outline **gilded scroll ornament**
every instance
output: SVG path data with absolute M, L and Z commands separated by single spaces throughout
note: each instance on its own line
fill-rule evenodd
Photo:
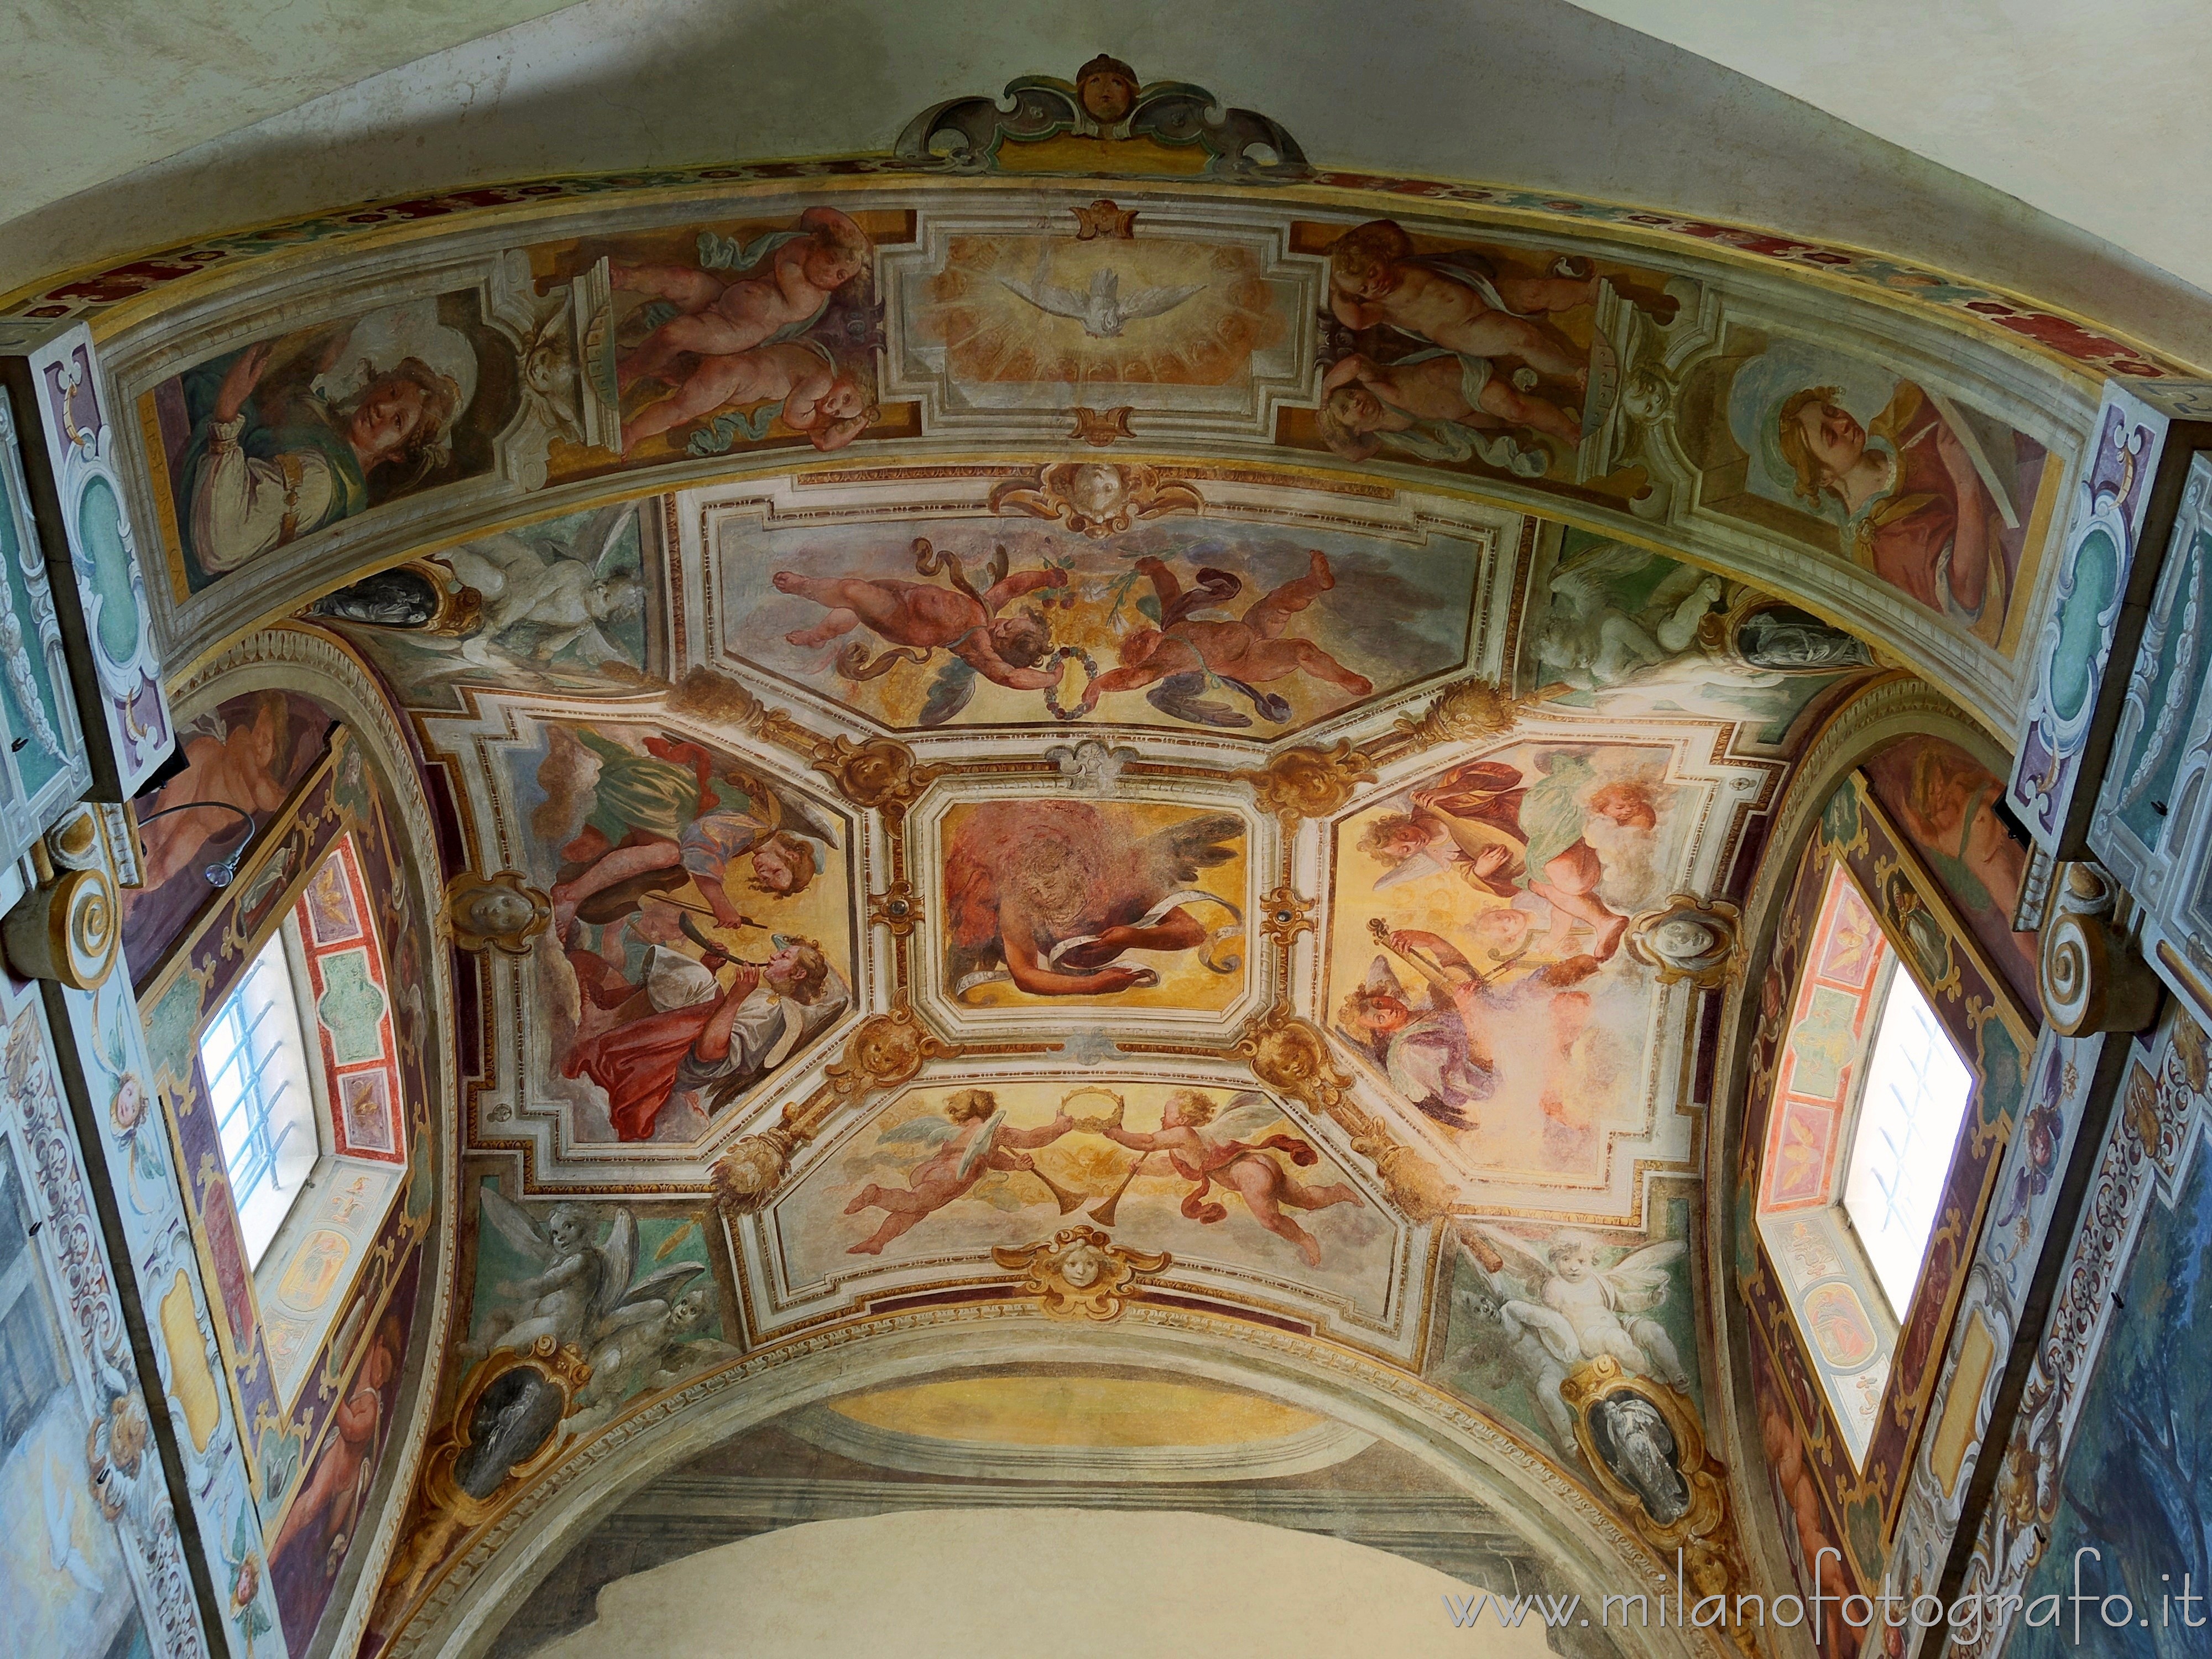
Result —
M 993 1256 L 1001 1267 L 1024 1269 L 1024 1291 L 1041 1297 L 1045 1313 L 1059 1318 L 1083 1318 L 1103 1322 L 1118 1319 L 1141 1276 L 1160 1273 L 1172 1263 L 1168 1252 L 1147 1253 L 1115 1243 L 1106 1232 L 1084 1224 L 1059 1231 L 1052 1239 L 1022 1247 L 994 1246 Z
M 447 885 L 444 916 L 455 944 L 463 950 L 478 953 L 493 948 L 509 955 L 527 955 L 535 939 L 551 924 L 552 905 L 546 893 L 527 885 L 522 872 L 506 870 L 487 878 L 468 871 L 456 876 Z
M 1261 807 L 1282 818 L 1287 829 L 1303 818 L 1328 818 L 1350 802 L 1359 784 L 1374 782 L 1376 775 L 1371 762 L 1344 738 L 1331 748 L 1297 747 L 1275 755 L 1263 770 L 1239 772 L 1237 777 L 1252 787 Z

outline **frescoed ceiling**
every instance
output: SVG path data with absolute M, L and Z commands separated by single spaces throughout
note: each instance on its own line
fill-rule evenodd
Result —
M 921 1479 L 1172 1483 L 1217 1465 L 1297 1478 L 1402 1455 L 1460 1495 L 1499 1557 L 1544 1575 L 1650 1575 L 1680 1547 L 1703 1585 L 1753 1583 L 1755 1553 L 1725 1491 L 1705 1182 L 1723 1000 L 1742 982 L 1744 911 L 1793 769 L 1855 697 L 1921 676 L 1995 730 L 2018 712 L 2100 374 L 2177 369 L 2134 343 L 1961 276 L 1674 215 L 1538 194 L 1324 171 L 1274 119 L 1105 61 L 925 111 L 888 155 L 497 187 L 245 232 L 21 296 L 2 326 L 88 326 L 105 356 L 161 634 L 181 662 L 270 622 L 322 633 L 374 672 L 408 720 L 446 857 L 464 1091 L 459 1308 L 407 1525 L 366 1615 L 370 1647 L 398 1656 L 481 1639 L 640 1485 L 751 1437 Z
M 1509 507 L 1310 474 L 1097 459 L 761 475 L 548 519 L 425 555 L 312 606 L 404 700 L 476 867 L 525 896 L 471 962 L 481 1052 L 465 1185 L 480 1206 L 465 1364 L 566 1330 L 547 1298 L 512 1288 L 582 1252 L 647 1316 L 641 1341 L 609 1331 L 564 1433 L 577 1444 L 719 1366 L 909 1310 L 1042 1293 L 1078 1319 L 1115 1319 L 1133 1300 L 1320 1340 L 1467 1401 L 1568 1495 L 1595 1479 L 1558 1395 L 1561 1357 L 1603 1353 L 1701 1409 L 1698 1121 L 1713 1063 L 1698 1016 L 1736 958 L 1737 901 L 1793 757 L 1828 713 L 1883 672 L 1861 641 L 1752 586 Z M 1171 1479 L 1146 1446 L 1240 1442 L 1224 1467 L 1315 1468 L 1358 1445 L 1307 1411 L 980 1382 L 890 1388 L 793 1419 L 811 1443 L 937 1474 L 1079 1462 L 1093 1479 Z

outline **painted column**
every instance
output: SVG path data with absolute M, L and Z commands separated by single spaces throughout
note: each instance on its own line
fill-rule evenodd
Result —
M 155 1654 L 281 1657 L 285 1652 L 263 1558 L 261 1528 L 233 1402 L 219 1364 L 204 1275 L 185 1209 L 174 1146 L 150 1093 L 141 1015 L 120 962 L 118 889 L 139 884 L 142 863 L 129 800 L 156 777 L 175 745 L 137 545 L 113 463 L 118 439 L 89 332 L 76 327 L 0 354 L 0 882 L 12 907 L 0 929 L 9 969 L 3 1121 L 42 1233 L 55 1230 L 38 1260 L 57 1265 L 76 1326 L 67 1355 L 76 1405 L 89 1422 L 84 1470 L 54 1462 L 8 1489 L 40 1497 L 44 1528 L 9 1528 L 0 1545 L 64 1568 L 85 1593 L 114 1577 L 135 1606 L 84 1607 L 47 1582 L 56 1630 L 39 1651 L 99 1656 L 135 1616 Z M 11 1330 L 4 1364 L 43 1363 Z

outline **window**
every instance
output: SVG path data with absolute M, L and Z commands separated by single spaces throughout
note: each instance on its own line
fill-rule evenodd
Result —
M 201 1057 L 249 1263 L 258 1267 L 322 1154 L 299 1006 L 283 933 L 271 938 L 202 1033 Z
M 1767 1255 L 1854 1462 L 1867 1455 L 1954 1155 L 1974 1079 L 1944 1023 L 1845 866 L 1832 868 L 1790 1011 L 1769 1112 L 1755 1218 Z
M 1951 1165 L 1953 1152 L 1971 1090 L 1971 1075 L 1913 978 L 1893 964 L 1861 1095 L 1841 1203 L 1895 1316 L 1900 1318 L 1911 1303 Z

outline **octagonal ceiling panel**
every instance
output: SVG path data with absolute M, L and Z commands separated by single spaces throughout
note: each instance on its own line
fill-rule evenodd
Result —
M 686 647 L 775 696 L 795 696 L 903 733 L 982 726 L 1049 731 L 1121 726 L 1274 740 L 1497 659 L 1502 630 L 1477 628 L 1519 517 L 1440 501 L 1222 477 L 1204 469 L 1066 463 L 996 477 L 982 468 L 832 475 L 687 495 L 678 517 L 686 586 Z
M 743 1223 L 747 1328 L 756 1341 L 786 1335 L 860 1310 L 927 1304 L 957 1288 L 1003 1283 L 1025 1248 L 1079 1231 L 1118 1256 L 1059 1268 L 1068 1297 L 1111 1290 L 1115 1261 L 1149 1255 L 1145 1292 L 1293 1314 L 1300 1325 L 1404 1360 L 1418 1353 L 1434 1236 L 1399 1215 L 1335 1125 L 1258 1088 L 1233 1060 L 1127 1057 L 1083 1069 L 1009 1060 L 959 1068 L 959 1083 L 913 1087 L 827 1134 L 773 1206 Z

